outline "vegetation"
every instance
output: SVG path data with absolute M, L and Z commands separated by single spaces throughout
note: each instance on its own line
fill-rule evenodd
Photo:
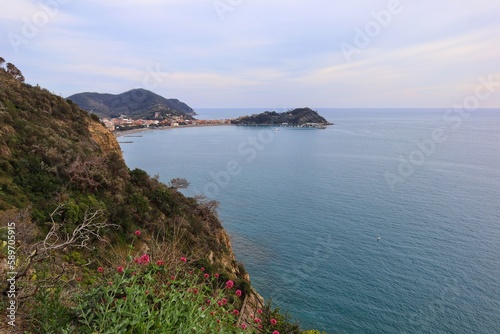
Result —
M 124 163 L 117 141 L 97 119 L 74 104 L 39 87 L 24 84 L 21 73 L 4 68 L 5 61 L 0 58 L 0 264 L 1 272 L 15 272 L 6 278 L 15 280 L 15 289 L 6 279 L 2 279 L 0 305 L 3 313 L 13 299 L 16 303 L 16 329 L 21 333 L 114 333 L 118 332 L 139 333 L 167 333 L 180 332 L 213 333 L 236 333 L 243 331 L 262 333 L 300 333 L 299 326 L 269 304 L 257 309 L 242 310 L 245 299 L 255 295 L 242 265 L 235 260 L 228 237 L 216 215 L 217 202 L 184 197 L 178 190 L 190 185 L 185 179 L 173 179 L 167 186 L 141 169 L 130 170 Z M 261 321 L 248 322 L 244 316 L 258 314 Z M 9 332 L 15 333 L 13 326 L 8 328 Z M 231 280 L 231 289 L 226 285 Z

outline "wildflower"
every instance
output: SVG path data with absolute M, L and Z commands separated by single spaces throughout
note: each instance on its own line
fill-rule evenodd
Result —
M 228 301 L 226 298 L 222 298 L 221 301 L 223 305 L 226 305 Z
M 258 314 L 262 314 L 264 312 L 260 309 L 258 309 L 257 312 Z
M 126 300 L 126 296 L 125 295 L 122 299 L 125 301 Z
M 113 282 L 112 281 L 108 281 L 108 285 L 113 285 Z
M 187 258 L 186 257 L 182 257 L 181 256 L 180 261 L 186 263 L 187 262 Z
M 135 235 L 139 237 L 141 235 L 141 231 L 140 230 L 136 230 L 134 233 Z
M 175 276 L 171 275 L 173 276 L 170 276 L 170 280 L 173 280 L 171 281 L 175 280 Z
M 146 290 L 145 293 L 147 296 L 149 294 L 149 290 Z
M 240 290 L 236 290 L 235 294 L 237 295 L 235 296 L 241 297 L 242 293 L 242 291 Z
M 274 330 L 272 334 L 280 334 L 280 332 L 276 330 L 275 331 Z
M 205 268 L 203 267 L 200 268 L 201 271 L 205 271 Z
M 262 320 L 256 317 L 254 319 L 255 324 L 256 323 L 260 323 L 261 321 Z
M 221 321 L 219 320 L 221 319 L 217 319 L 217 322 L 219 325 Z
M 232 289 L 234 286 L 234 282 L 232 280 L 228 280 L 226 283 L 226 288 L 228 289 Z
M 209 278 L 209 274 L 207 272 L 206 274 L 205 272 L 204 277 L 208 279 Z
M 122 266 L 118 266 L 117 269 L 117 270 L 119 273 L 123 273 L 124 272 L 124 268 Z
M 164 260 L 159 260 L 155 263 L 158 265 L 164 265 L 165 264 Z
M 213 275 L 217 278 L 219 278 L 219 274 L 217 273 Z
M 145 254 L 143 255 L 138 259 L 138 263 L 141 264 L 148 264 L 150 262 L 150 258 L 149 255 Z
M 104 271 L 103 267 L 98 267 L 97 272 L 102 273 Z
M 273 319 L 270 320 L 270 322 L 272 325 L 276 325 L 277 324 L 277 320 L 273 318 Z
M 234 309 L 232 313 L 235 315 L 239 315 L 239 310 L 235 309 L 235 311 Z
M 223 305 L 222 302 L 222 301 L 218 301 L 217 303 L 220 307 L 221 306 Z
M 207 299 L 206 302 L 207 304 L 211 304 L 211 300 L 209 299 Z
M 245 330 L 247 329 L 247 325 L 243 323 L 242 325 L 241 323 L 241 327 L 244 331 Z
M 77 279 L 76 277 L 76 281 L 80 282 L 82 280 L 79 276 Z

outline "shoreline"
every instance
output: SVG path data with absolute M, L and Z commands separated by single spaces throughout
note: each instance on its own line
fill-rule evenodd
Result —
M 198 125 L 182 125 L 173 127 L 171 126 L 160 127 L 150 128 L 151 127 L 145 128 L 141 128 L 122 131 L 111 131 L 112 134 L 117 138 L 121 137 L 125 137 L 132 134 L 144 132 L 148 131 L 165 130 L 170 130 L 186 128 L 206 127 L 227 126 L 234 126 L 234 124 L 210 124 L 202 125 L 196 124 Z

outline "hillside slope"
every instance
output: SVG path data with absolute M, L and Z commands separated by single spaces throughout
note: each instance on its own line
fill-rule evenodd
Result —
M 19 293 L 29 295 L 38 283 L 28 278 L 48 267 L 56 266 L 64 271 L 72 268 L 74 276 L 89 277 L 88 285 L 92 282 L 91 273 L 96 271 L 100 263 L 111 263 L 132 251 L 137 254 L 155 249 L 172 250 L 169 256 L 184 256 L 190 259 L 192 265 L 204 266 L 208 272 L 218 272 L 221 279 L 233 279 L 236 287 L 249 292 L 249 279 L 240 263 L 236 262 L 228 236 L 216 215 L 214 202 L 197 200 L 183 196 L 173 185 L 166 185 L 139 169 L 131 170 L 126 166 L 116 139 L 98 120 L 74 104 L 43 89 L 25 84 L 0 67 L 0 242 L 0 271 L 8 272 L 6 241 L 8 223 L 16 225 L 17 264 Z M 70 239 L 82 222 L 88 221 L 90 217 L 99 217 L 100 235 L 93 232 L 88 234 L 76 251 L 71 247 L 49 248 Z M 148 236 L 140 239 L 133 249 L 128 247 L 138 229 Z M 44 255 L 55 260 L 48 263 L 41 255 L 41 249 L 55 249 Z M 28 303 L 18 309 L 19 314 L 30 312 Z M 59 274 L 54 269 L 47 276 Z M 0 287 L 5 292 L 5 279 Z M 53 236 L 43 241 L 47 235 Z
M 167 99 L 150 91 L 143 89 L 134 89 L 117 95 L 85 92 L 72 95 L 67 97 L 81 108 L 85 110 L 96 114 L 100 117 L 115 117 L 119 115 L 126 115 L 135 118 L 143 118 L 150 119 L 154 118 L 156 113 L 163 115 L 167 114 L 192 116 L 196 114 L 192 108 L 177 99 Z

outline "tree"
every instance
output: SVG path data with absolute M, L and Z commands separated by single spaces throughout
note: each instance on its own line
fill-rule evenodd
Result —
M 3 66 L 3 65 L 5 62 L 4 58 L 0 57 L 0 67 Z
M 9 62 L 8 64 L 7 62 L 7 72 L 12 75 L 13 78 L 18 81 L 23 82 L 25 81 L 25 79 L 20 70 L 13 64 Z
M 171 180 L 169 185 L 171 188 L 178 189 L 186 189 L 191 184 L 184 178 L 175 178 Z

